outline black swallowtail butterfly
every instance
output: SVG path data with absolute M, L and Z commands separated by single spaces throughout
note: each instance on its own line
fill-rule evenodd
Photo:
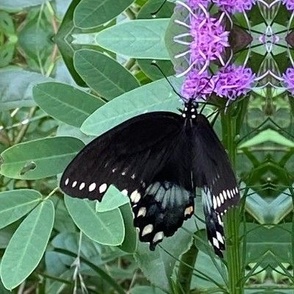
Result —
M 197 186 L 203 188 L 205 195 L 203 202 L 208 239 L 212 245 L 216 254 L 222 257 L 222 252 L 225 248 L 222 215 L 239 200 L 239 193 L 235 177 L 226 152 L 205 116 L 197 112 L 198 104 L 191 100 L 185 103 L 181 115 L 171 112 L 153 112 L 140 115 L 125 121 L 92 141 L 76 156 L 66 169 L 61 178 L 60 187 L 67 194 L 73 197 L 84 198 L 101 201 L 109 185 L 113 184 L 125 195 L 129 196 L 134 216 L 134 224 L 139 230 L 139 239 L 144 242 L 149 242 L 151 251 L 166 236 L 172 236 L 185 220 L 191 217 L 194 212 L 194 201 Z

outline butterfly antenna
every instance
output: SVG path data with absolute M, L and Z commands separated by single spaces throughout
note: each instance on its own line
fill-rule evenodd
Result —
M 164 0 L 162 4 L 160 6 L 156 11 L 151 13 L 152 17 L 156 17 L 156 14 L 160 11 L 167 1 L 168 0 Z
M 162 70 L 156 62 L 157 61 L 152 61 L 151 64 L 152 65 L 156 67 L 160 72 L 166 80 L 171 87 L 174 93 L 178 96 L 183 99 L 183 98 L 179 92 L 177 92 L 177 91 L 170 81 L 169 80 Z

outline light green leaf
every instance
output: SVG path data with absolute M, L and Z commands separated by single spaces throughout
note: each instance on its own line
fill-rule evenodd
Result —
M 112 210 L 121 206 L 125 204 L 129 203 L 129 198 L 123 195 L 115 186 L 111 185 L 110 186 L 103 197 L 103 201 L 100 202 L 96 201 L 96 211 L 99 212 L 103 212 Z
M 65 167 L 77 152 L 81 150 L 84 145 L 80 140 L 69 137 L 55 137 L 53 138 L 46 138 L 18 144 L 6 149 L 1 155 L 3 161 L 0 172 L 5 176 L 12 178 L 23 179 L 38 179 L 55 175 L 63 171 Z
M 106 245 L 116 246 L 122 244 L 125 234 L 125 230 L 123 221 L 121 213 L 118 208 L 105 212 L 96 212 L 96 205 L 95 201 L 91 201 L 86 199 L 81 200 L 81 199 L 69 197 L 70 196 L 65 195 L 65 204 L 67 208 L 69 213 L 73 219 L 75 223 L 83 233 L 91 239 L 99 243 Z
M 111 0 L 81 0 L 77 6 L 74 13 L 74 25 L 80 28 L 87 29 L 94 28 L 111 20 L 117 16 L 122 12 L 129 6 L 132 4 L 133 0 L 116 0 L 115 3 Z
M 48 0 L 13 0 L 15 1 L 7 0 L 1 0 L 0 7 L 1 10 L 5 10 L 10 11 L 12 10 L 19 11 L 22 9 L 39 5 L 43 4 Z
M 74 87 L 60 83 L 51 82 L 39 84 L 33 88 L 33 93 L 34 99 L 39 106 L 41 108 L 47 113 L 56 119 L 76 127 L 80 127 L 84 120 L 92 113 L 98 108 L 104 104 L 104 102 L 98 98 Z
M 161 79 L 131 91 L 120 96 L 104 105 L 87 118 L 81 128 L 84 133 L 97 136 L 110 129 L 120 123 L 137 115 L 150 111 L 174 111 L 181 106 L 179 99 L 165 79 Z M 180 82 L 181 79 L 172 78 L 168 78 L 174 85 Z
M 19 69 L 20 68 L 9 68 L 0 70 L 0 81 L 1 79 L 0 88 L 0 111 L 3 111 L 21 107 L 28 107 L 35 106 L 35 102 L 32 98 L 32 90 L 33 86 L 37 84 L 42 82 L 51 81 L 51 78 L 47 78 L 40 74 Z
M 39 263 L 45 250 L 53 227 L 54 217 L 54 208 L 53 204 L 50 200 L 46 200 L 39 205 L 28 215 L 15 232 L 9 243 L 2 260 L 1 267 L 1 278 L 5 287 L 10 290 L 16 287 L 24 281 L 33 271 Z
M 3 228 L 17 220 L 26 214 L 34 208 L 42 199 L 42 195 L 37 191 L 29 189 L 22 189 L 18 190 L 14 190 L 0 193 L 0 228 Z
M 74 65 L 76 69 L 79 74 L 90 88 L 91 88 L 104 98 L 109 99 L 114 98 L 139 86 L 139 84 L 135 77 L 126 69 L 115 60 L 99 52 L 92 50 L 80 50 L 75 52 L 74 59 Z
M 271 142 L 274 143 L 287 147 L 292 148 L 294 148 L 294 142 L 286 138 L 276 131 L 275 131 L 271 129 L 267 129 L 257 134 L 257 135 L 243 143 L 239 145 L 239 149 L 245 148 L 249 148 L 259 144 Z
M 168 60 L 170 59 L 165 45 L 164 38 L 169 21 L 169 19 L 153 19 L 149 20 L 137 20 L 120 23 L 107 29 L 103 30 L 96 35 L 96 41 L 98 45 L 106 49 L 114 52 L 118 54 L 134 58 L 149 59 L 161 59 Z

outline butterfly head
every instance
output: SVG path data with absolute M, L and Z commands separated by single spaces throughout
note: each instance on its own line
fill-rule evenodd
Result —
M 198 104 L 195 100 L 191 99 L 184 103 L 184 107 L 181 111 L 182 114 L 181 114 L 184 119 L 196 119 L 198 112 L 197 113 Z

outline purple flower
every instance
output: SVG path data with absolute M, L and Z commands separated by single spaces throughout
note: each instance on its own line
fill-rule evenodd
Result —
M 175 21 L 179 24 L 189 29 L 189 32 L 179 35 L 174 38 L 174 41 L 181 44 L 189 46 L 188 50 L 175 56 L 177 58 L 189 55 L 188 63 L 190 65 L 188 69 L 182 73 L 182 75 L 186 74 L 190 69 L 195 68 L 199 69 L 200 73 L 205 71 L 211 61 L 218 60 L 224 66 L 224 62 L 221 55 L 225 52 L 225 47 L 229 47 L 228 37 L 230 31 L 226 31 L 224 25 L 222 24 L 225 14 L 223 13 L 217 18 L 210 17 L 208 12 L 201 4 L 198 10 L 194 12 L 185 4 L 181 3 L 181 5 L 187 8 L 190 12 L 189 19 L 189 25 L 180 21 Z
M 224 51 L 225 47 L 229 47 L 228 38 L 229 32 L 225 30 L 219 19 L 207 17 L 203 14 L 196 16 L 191 18 L 190 29 L 190 33 L 193 39 L 190 45 L 191 51 L 190 59 L 192 63 L 202 63 L 206 64 L 213 60 L 220 59 L 221 55 Z
M 283 5 L 285 5 L 287 9 L 287 10 L 292 11 L 294 11 L 294 0 L 282 0 Z
M 181 89 L 181 96 L 186 100 L 192 99 L 197 100 L 206 100 L 208 96 L 210 96 L 213 90 L 213 82 L 211 78 L 206 71 L 202 73 L 194 69 L 189 72 L 186 77 Z
M 243 12 L 246 10 L 251 10 L 252 6 L 255 4 L 255 0 L 213 0 L 214 3 L 224 11 L 231 13 L 242 12 Z
M 206 7 L 212 2 L 209 0 L 187 0 L 186 3 L 191 9 L 196 9 L 200 6 L 198 5 L 204 5 L 202 6 Z
M 294 95 L 294 68 L 288 68 L 284 74 L 282 76 L 283 79 L 283 83 L 286 88 L 291 94 L 292 95 Z
M 215 86 L 214 91 L 217 96 L 221 97 L 225 97 L 231 100 L 235 100 L 239 96 L 247 94 L 250 91 L 254 84 L 255 79 L 255 75 L 250 68 L 245 68 L 241 66 L 230 65 L 220 70 L 212 79 Z

